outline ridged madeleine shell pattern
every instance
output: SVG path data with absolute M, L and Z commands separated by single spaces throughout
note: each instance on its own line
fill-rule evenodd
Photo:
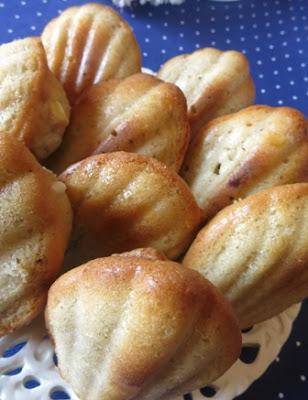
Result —
M 192 240 L 200 220 L 200 211 L 189 189 L 185 183 L 178 175 L 156 160 L 133 153 L 116 152 L 90 157 L 68 168 L 59 178 L 67 185 L 67 192 L 72 204 L 75 218 L 71 244 L 67 256 L 67 265 L 74 266 L 94 258 L 132 250 L 141 247 L 152 247 L 163 252 L 170 258 L 175 258 L 182 253 Z
M 93 154 L 120 151 L 134 152 L 155 158 L 176 170 L 180 169 L 190 138 L 190 130 L 185 97 L 178 87 L 172 84 L 163 82 L 155 77 L 139 73 L 122 80 L 110 80 L 93 86 L 81 95 L 73 107 L 72 116 L 69 128 L 66 132 L 62 146 L 48 164 L 57 172 L 61 172 L 70 165 Z
M 284 107 L 277 108 L 266 106 L 253 106 L 235 113 L 213 120 L 201 130 L 191 144 L 185 159 L 182 174 L 192 191 L 199 205 L 202 209 L 204 221 L 208 220 L 222 208 L 232 203 L 234 199 L 243 198 L 267 188 L 290 183 L 304 182 L 308 180 L 308 125 L 305 116 L 295 109 Z
M 173 58 L 166 62 L 161 68 L 158 73 L 158 77 L 164 80 L 175 84 L 181 88 L 187 99 L 190 120 L 193 133 L 195 133 L 207 122 L 219 116 L 237 111 L 252 104 L 255 99 L 255 90 L 253 81 L 250 75 L 248 60 L 243 54 L 235 51 L 223 51 L 213 48 L 204 48 L 189 54 L 180 55 Z
M 0 227 L 0 337 L 28 323 L 41 312 L 45 304 L 48 288 L 60 271 L 71 228 L 72 218 L 71 208 L 67 197 L 63 183 L 59 182 L 53 174 L 42 168 L 29 151 L 22 143 L 6 136 L 0 136 L 0 202 L 1 206 Z
M 246 328 L 280 313 L 293 304 L 302 301 L 308 294 L 308 183 L 300 183 L 272 188 L 249 197 L 224 209 L 204 228 L 200 232 L 184 258 L 184 266 L 192 268 L 200 272 L 224 293 L 234 307 L 242 328 Z
M 69 121 L 70 109 L 69 104 L 62 86 L 49 70 L 43 46 L 38 38 L 27 38 L 0 45 L 0 135 L 11 135 L 16 140 L 22 140 L 38 158 L 43 159 L 57 149 L 61 142 L 64 131 Z
M 123 78 L 135 73 L 140 72 L 141 64 L 140 50 L 130 27 L 112 8 L 94 3 L 90 3 L 79 7 L 72 7 L 65 10 L 61 15 L 50 22 L 45 28 L 42 34 L 42 39 L 47 55 L 49 67 L 63 85 L 71 104 L 81 92 L 92 85 L 102 81 L 114 78 Z
M 232 365 L 238 357 L 241 345 L 241 334 L 232 309 L 218 290 L 196 272 L 169 261 L 152 261 L 137 257 L 113 257 L 94 260 L 65 274 L 55 282 L 49 292 L 46 313 L 47 326 L 55 345 L 61 373 L 81 400 L 129 399 L 148 400 L 171 400 L 178 394 L 183 394 L 200 387 L 214 380 Z

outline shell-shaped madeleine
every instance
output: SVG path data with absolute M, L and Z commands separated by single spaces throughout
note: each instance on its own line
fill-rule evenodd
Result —
M 115 152 L 90 157 L 68 168 L 59 178 L 67 185 L 67 192 L 74 210 L 74 225 L 71 244 L 68 252 L 66 265 L 73 266 L 97 257 L 104 256 L 131 250 L 141 247 L 152 247 L 163 252 L 170 258 L 175 258 L 181 254 L 190 243 L 200 221 L 200 211 L 193 196 L 185 183 L 178 175 L 156 160 L 133 153 Z
M 41 167 L 24 144 L 9 137 L 0 135 L 0 202 L 1 206 L 0 227 L 0 336 L 28 323 L 42 311 L 46 300 L 48 287 L 57 277 L 63 261 L 64 254 L 71 228 L 72 213 L 63 183 L 58 181 L 54 175 Z
M 243 54 L 235 51 L 223 51 L 213 48 L 205 48 L 189 54 L 180 55 L 171 59 L 164 64 L 158 73 L 158 77 L 162 79 L 175 84 L 181 88 L 187 99 L 190 120 L 193 133 L 197 132 L 201 126 L 212 119 L 222 115 L 237 111 L 252 104 L 255 98 L 255 90 L 253 81 L 250 75 L 248 60 Z
M 63 133 L 69 121 L 70 107 L 64 91 L 61 85 L 48 68 L 46 57 L 42 44 L 38 38 L 28 38 L 17 40 L 0 46 L 0 135 L 11 135 L 16 140 L 22 140 L 39 159 L 45 158 L 58 148 L 62 140 Z
M 94 260 L 65 274 L 54 283 L 49 292 L 46 313 L 47 326 L 55 345 L 61 374 L 74 390 L 81 400 L 98 400 L 109 399 L 126 400 L 134 398 L 141 400 L 171 399 L 178 394 L 183 394 L 213 381 L 229 368 L 238 357 L 241 345 L 241 336 L 237 321 L 230 306 L 219 291 L 199 274 L 170 261 L 153 261 L 137 257 L 119 257 L 113 256 Z
M 233 305 L 238 317 L 242 328 L 246 328 L 271 317 L 281 312 L 288 307 L 304 299 L 308 294 L 308 183 L 300 183 L 272 188 L 251 196 L 224 209 L 206 226 L 200 232 L 184 258 L 184 265 L 200 272 L 223 292 Z
M 93 154 L 120 151 L 135 152 L 158 159 L 173 169 L 178 170 L 182 163 L 190 137 L 190 129 L 187 114 L 186 100 L 180 89 L 172 84 L 164 82 L 150 75 L 139 73 L 122 80 L 109 80 L 93 86 L 81 95 L 73 107 L 71 122 L 66 132 L 62 146 L 49 162 L 52 169 L 60 173 L 70 165 Z
M 42 34 L 42 39 L 47 55 L 49 67 L 63 85 L 70 101 L 72 104 L 81 92 L 92 85 L 102 81 L 114 78 L 123 78 L 140 71 L 141 65 L 141 57 L 139 48 L 130 26 L 112 8 L 95 3 L 91 3 L 76 7 L 67 8 L 59 17 L 52 20 L 45 28 Z
M 267 188 L 290 183 L 304 182 L 308 180 L 308 125 L 305 116 L 297 110 L 285 107 L 252 106 L 241 111 L 214 120 L 200 130 L 191 144 L 184 162 L 182 174 L 189 186 L 203 211 L 203 219 L 206 221 L 224 207 L 232 203 L 234 199 L 243 198 Z

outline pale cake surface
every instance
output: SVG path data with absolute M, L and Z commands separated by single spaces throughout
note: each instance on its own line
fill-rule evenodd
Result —
M 53 76 L 48 67 L 45 53 L 39 38 L 27 38 L 0 45 L 0 134 L 13 136 L 17 140 L 22 140 L 39 159 L 45 158 L 58 148 L 62 140 L 63 133 L 69 121 L 70 108 L 64 91 L 57 79 Z
M 183 262 L 184 266 L 197 270 L 218 287 L 233 305 L 240 322 L 241 328 L 246 328 L 280 313 L 291 305 L 301 301 L 308 295 L 308 183 L 299 183 L 271 188 L 239 201 L 223 210 L 206 226 L 200 231 L 185 257 Z
M 43 310 L 49 285 L 54 281 L 60 271 L 72 224 L 72 213 L 63 183 L 58 181 L 52 173 L 42 168 L 24 145 L 10 137 L 0 135 L 0 250 L 0 336 L 12 331 L 28 323 Z
M 199 274 L 170 261 L 153 261 L 138 257 L 119 257 L 113 256 L 94 260 L 65 274 L 56 281 L 49 292 L 46 319 L 49 332 L 55 344 L 61 374 L 72 387 L 81 400 L 99 400 L 112 399 L 123 400 L 135 398 L 139 400 L 172 399 L 177 395 L 186 393 L 213 381 L 232 365 L 238 356 L 241 348 L 241 336 L 238 324 L 230 307 L 219 291 Z
M 113 78 L 123 78 L 135 73 L 140 72 L 141 64 L 140 50 L 130 27 L 112 8 L 94 3 L 90 3 L 81 6 L 71 7 L 67 9 L 58 17 L 49 22 L 42 34 L 42 39 L 47 55 L 49 67 L 63 85 L 71 103 L 73 103 L 81 92 L 92 85 Z
M 141 247 L 152 247 L 165 253 L 168 258 L 175 258 L 181 254 L 192 240 L 200 221 L 200 211 L 192 195 L 184 181 L 175 173 L 156 160 L 133 153 L 115 152 L 90 157 L 70 167 L 60 175 L 60 179 L 66 184 L 68 194 L 74 210 L 74 225 L 71 243 L 67 259 L 67 265 L 78 265 L 82 262 L 98 257 L 131 250 Z
M 54 171 L 61 172 L 70 165 L 82 159 L 94 154 L 118 151 L 134 152 L 155 158 L 177 171 L 182 163 L 190 137 L 190 130 L 185 97 L 175 85 L 163 82 L 155 77 L 139 73 L 122 80 L 109 80 L 93 86 L 81 95 L 73 107 L 72 116 L 69 127 L 65 134 L 62 146 L 50 160 L 49 164 Z
M 307 121 L 304 115 L 295 109 L 284 107 L 252 106 L 241 111 L 214 120 L 201 129 L 191 144 L 184 162 L 182 174 L 189 186 L 203 211 L 203 218 L 206 222 L 221 209 L 230 204 L 236 199 L 246 197 L 259 191 L 271 187 L 290 183 L 305 182 L 308 178 L 308 129 Z
M 237 111 L 252 104 L 255 98 L 255 90 L 253 81 L 250 74 L 248 61 L 242 53 L 235 51 L 223 51 L 213 48 L 204 48 L 189 54 L 180 55 L 173 58 L 166 62 L 161 68 L 158 73 L 158 77 L 164 80 L 175 84 L 181 88 L 187 99 L 190 120 L 193 133 L 195 133 L 207 122 L 219 116 Z

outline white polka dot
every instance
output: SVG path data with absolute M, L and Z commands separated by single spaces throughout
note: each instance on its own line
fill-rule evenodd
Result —
M 240 40 L 242 42 L 243 42 L 247 39 L 245 37 L 241 37 Z
M 194 45 L 196 46 L 194 47 L 199 49 L 200 47 L 200 45 L 201 44 L 197 43 Z
M 162 54 L 166 54 L 166 50 L 164 49 L 162 49 L 161 52 Z
M 185 23 L 184 19 L 183 21 L 182 19 L 180 22 L 181 25 L 184 25 Z
M 282 46 L 286 47 L 288 44 L 285 40 L 283 43 L 282 41 Z
M 211 17 L 210 20 L 211 22 L 215 22 L 215 17 Z
M 243 14 L 239 14 L 239 18 L 242 19 L 244 18 L 244 15 Z
M 280 33 L 280 35 L 285 35 L 286 33 L 286 31 L 282 30 L 278 33 Z
M 274 70 L 273 73 L 274 75 L 278 75 L 279 73 L 279 71 L 278 70 Z
M 213 28 L 209 31 L 212 33 L 216 33 L 216 29 Z
M 262 89 L 259 91 L 263 94 L 266 93 L 266 89 L 262 88 L 264 89 Z
M 240 25 L 239 29 L 240 27 L 240 30 L 244 30 L 245 26 L 244 28 L 244 25 Z
M 147 52 L 143 52 L 143 56 L 146 57 L 148 56 L 148 53 Z
M 256 18 L 256 13 L 252 13 L 251 16 L 252 18 Z
M 230 39 L 226 39 L 225 43 L 226 42 L 228 44 L 232 43 L 231 42 L 231 40 Z
M 151 13 L 150 11 L 148 14 L 149 17 L 152 17 L 153 15 L 152 11 Z
M 39 18 L 40 17 L 42 16 L 42 12 L 38 11 L 37 10 L 36 14 Z
M 264 78 L 264 75 L 263 74 L 259 74 L 259 78 L 262 79 Z
M 4 3 L 0 3 L 0 8 L 4 8 L 5 6 L 5 4 Z
M 201 35 L 200 34 L 200 31 L 196 31 L 195 34 L 197 36 Z
M 268 27 L 270 27 L 271 23 L 270 25 L 270 22 L 266 22 L 265 26 Z
M 272 38 L 273 34 L 272 36 L 272 33 L 267 33 L 267 35 L 266 35 L 268 38 Z
M 246 49 L 242 49 L 242 53 L 245 54 L 247 53 Z
M 216 46 L 216 41 L 212 41 L 211 44 L 212 46 Z
M 305 380 L 306 382 L 306 376 L 305 375 L 301 375 L 300 378 L 300 380 L 304 382 Z
M 276 102 L 280 105 L 283 105 L 284 103 L 284 101 L 282 100 L 278 100 L 278 102 Z
M 164 13 L 166 16 L 169 15 L 169 11 L 167 9 Z
M 200 19 L 196 19 L 195 21 L 198 25 L 200 23 Z
M 300 341 L 296 341 L 296 346 L 299 347 L 301 346 L 301 342 Z M 306 80 L 306 78 L 303 79 Z M 308 78 L 307 79 L 308 81 Z
M 42 3 L 46 4 L 48 1 L 49 0 L 42 0 Z
M 258 60 L 257 63 L 258 65 L 262 65 L 264 63 L 260 60 Z
M 292 79 L 289 83 L 292 87 L 295 83 Z
M 162 38 L 163 40 L 167 40 L 167 36 L 165 35 L 163 35 Z
M 164 25 L 164 27 L 168 27 L 168 22 L 165 22 Z
M 230 27 L 226 26 L 228 27 L 225 27 L 225 31 L 229 32 L 230 31 Z
M 275 361 L 278 363 L 279 361 L 280 363 L 280 358 L 278 356 Z
M 184 37 L 184 33 L 182 32 L 178 35 L 182 38 Z
M 33 25 L 29 28 L 33 31 L 37 30 L 36 29 L 36 26 Z
M 303 54 L 303 49 L 299 49 L 298 52 L 299 54 Z
M 299 37 L 297 37 L 296 40 L 296 42 L 301 42 L 301 38 Z
M 184 50 L 183 46 L 179 46 L 179 49 L 178 47 L 179 51 L 183 51 Z
M 283 56 L 286 58 L 290 58 L 290 54 L 287 53 Z
M 284 394 L 280 392 L 278 395 L 279 400 L 280 399 L 283 399 L 284 398 Z
M 269 12 L 265 12 L 264 15 L 266 17 L 270 16 L 269 15 Z
M 14 16 L 15 19 L 20 19 L 20 15 L 16 14 Z
M 289 66 L 288 68 L 287 66 L 287 71 L 289 71 L 289 72 L 293 71 L 293 68 Z
M 294 31 L 298 31 L 299 27 L 298 29 L 298 26 L 294 26 L 293 29 Z
M 257 24 L 253 24 L 252 26 L 255 30 L 257 28 Z
M 131 18 L 135 19 L 136 17 L 136 16 L 133 12 L 131 15 Z
M 275 89 L 281 89 L 281 87 L 278 83 L 275 87 L 277 88 Z
M 151 42 L 150 41 L 150 40 L 147 36 L 145 39 L 146 44 L 147 43 Z
M 13 34 L 13 29 L 10 28 L 6 31 L 11 34 L 12 32 Z
M 302 63 L 299 65 L 303 68 L 306 67 L 306 63 Z
M 254 39 L 257 40 L 259 39 L 259 35 L 254 35 Z
M 304 77 L 304 81 L 307 82 L 308 82 L 308 77 Z M 296 342 L 296 345 L 299 346 L 302 344 L 300 342 Z M 300 344 L 297 344 L 298 343 Z
M 283 20 L 279 19 L 278 22 L 279 25 L 282 25 L 283 24 Z
M 225 20 L 229 20 L 230 19 L 229 15 L 226 15 L 225 18 Z
M 151 25 L 149 24 L 147 24 L 146 27 L 147 29 L 151 29 Z
M 260 52 L 260 47 L 257 47 L 255 48 L 256 52 Z
M 22 6 L 23 4 L 23 6 L 27 4 L 26 1 L 22 0 L 20 3 Z

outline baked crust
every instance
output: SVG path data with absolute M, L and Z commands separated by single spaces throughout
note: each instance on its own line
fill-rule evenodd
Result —
M 221 209 L 230 204 L 236 199 L 243 198 L 269 187 L 291 183 L 304 182 L 308 180 L 308 127 L 306 117 L 297 110 L 286 107 L 252 106 L 236 113 L 221 117 L 212 121 L 201 130 L 191 144 L 184 162 L 182 174 L 189 186 L 203 211 L 203 218 L 206 222 Z
M 0 201 L 1 205 L 0 226 L 0 337 L 28 323 L 42 311 L 45 305 L 48 287 L 56 278 L 60 271 L 72 224 L 72 212 L 63 183 L 59 182 L 53 174 L 41 167 L 24 144 L 8 136 L 0 136 Z
M 242 328 L 246 328 L 280 313 L 293 304 L 302 301 L 308 294 L 308 183 L 299 183 L 272 188 L 248 197 L 224 209 L 206 226 L 199 233 L 185 256 L 183 264 L 200 272 L 224 293 L 234 307 Z
M 207 122 L 219 116 L 234 112 L 253 104 L 255 99 L 255 90 L 254 83 L 250 75 L 248 59 L 241 53 L 236 51 L 223 51 L 213 48 L 204 48 L 189 54 L 180 55 L 173 58 L 166 62 L 161 68 L 158 73 L 158 77 L 162 79 L 175 84 L 181 88 L 187 99 L 190 120 L 191 124 L 192 132 L 195 133 Z
M 71 7 L 67 9 L 58 17 L 49 22 L 42 33 L 42 39 L 47 55 L 49 67 L 63 85 L 71 104 L 75 101 L 77 96 L 84 90 L 96 83 L 113 78 L 122 78 L 141 71 L 141 55 L 139 47 L 132 31 L 127 22 L 123 19 L 112 8 L 95 3 L 90 3 L 77 7 Z
M 90 157 L 70 167 L 58 177 L 67 185 L 67 192 L 72 204 L 74 212 L 74 226 L 70 248 L 67 255 L 67 265 L 73 266 L 97 257 L 104 256 L 131 250 L 141 247 L 152 247 L 165 253 L 168 258 L 174 259 L 182 253 L 192 240 L 200 221 L 200 211 L 189 189 L 185 183 L 178 175 L 156 160 L 133 153 L 115 152 Z
M 185 98 L 181 91 L 175 85 L 163 82 L 153 76 L 139 73 L 122 80 L 109 80 L 93 86 L 80 96 L 73 108 L 71 121 L 62 145 L 58 152 L 52 157 L 48 165 L 57 172 L 61 172 L 70 165 L 91 155 L 109 152 L 120 151 L 134 152 L 155 158 L 177 171 L 181 166 L 190 138 L 190 129 L 187 114 L 187 107 Z
M 202 386 L 216 379 L 236 361 L 241 347 L 241 336 L 237 322 L 230 306 L 217 289 L 196 272 L 169 261 L 155 261 L 137 257 L 119 257 L 113 256 L 94 260 L 65 274 L 54 283 L 49 292 L 46 313 L 46 320 L 49 332 L 54 341 L 60 369 L 62 375 L 81 399 L 100 400 L 110 398 L 121 400 L 136 398 L 140 400 L 169 399 Z
M 13 136 L 16 140 L 22 140 L 39 159 L 45 158 L 57 149 L 61 142 L 64 131 L 69 122 L 70 109 L 69 104 L 62 86 L 49 70 L 43 46 L 38 38 L 27 38 L 0 45 L 0 134 Z

